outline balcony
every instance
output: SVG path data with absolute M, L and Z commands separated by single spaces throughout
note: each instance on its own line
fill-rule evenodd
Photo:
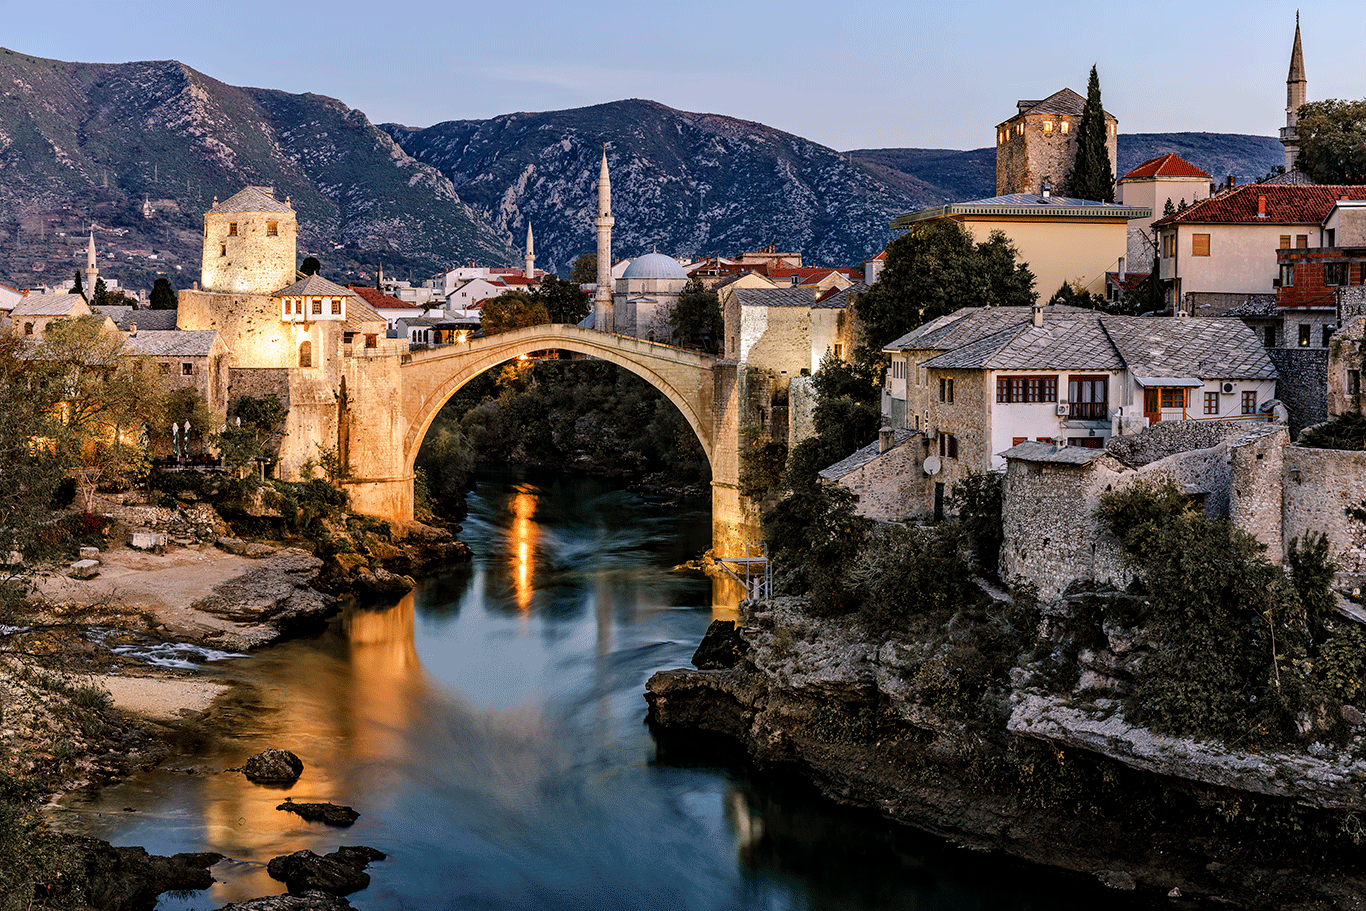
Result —
M 1087 403 L 1083 402 L 1069 402 L 1067 420 L 1105 421 L 1109 419 L 1108 412 L 1108 404 L 1104 402 Z

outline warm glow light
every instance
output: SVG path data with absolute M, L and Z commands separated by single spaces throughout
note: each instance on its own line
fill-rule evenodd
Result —
M 518 356 L 518 360 L 520 361 L 524 361 L 528 359 L 528 355 L 526 354 L 522 354 Z
M 513 518 L 509 531 L 512 554 L 514 592 L 519 611 L 525 612 L 529 611 L 533 590 L 533 574 L 536 540 L 539 536 L 539 529 L 532 520 L 536 506 L 536 497 L 527 491 L 519 491 L 512 501 Z

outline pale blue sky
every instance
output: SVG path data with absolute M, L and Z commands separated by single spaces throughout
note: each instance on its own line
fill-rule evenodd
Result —
M 226 83 L 332 95 L 379 121 L 425 126 L 446 120 L 577 107 L 630 97 L 648 98 L 676 108 L 759 121 L 841 150 L 886 147 L 978 148 L 993 144 L 993 126 L 1011 115 L 1017 98 L 1040 98 L 1066 85 L 1083 93 L 1090 65 L 1098 64 L 1106 108 L 1120 119 L 1120 133 L 1201 130 L 1272 135 L 1284 121 L 1284 90 L 1296 7 L 1273 2 L 997 2 L 702 0 L 674 5 L 614 0 L 491 2 L 412 0 L 358 3 L 341 0 L 219 0 L 191 3 L 163 0 L 0 0 L 3 46 L 27 54 L 69 61 L 114 62 L 173 58 Z M 1300 5 L 1310 99 L 1366 96 L 1366 18 L 1359 3 L 1316 0 Z

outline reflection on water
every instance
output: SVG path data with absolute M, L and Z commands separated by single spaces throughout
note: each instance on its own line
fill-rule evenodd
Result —
M 232 859 L 213 868 L 220 881 L 206 894 L 162 899 L 162 909 L 206 908 L 283 890 L 263 872 L 269 858 L 305 848 L 322 853 L 348 843 L 375 845 L 391 857 L 371 867 L 372 885 L 352 899 L 364 909 L 661 909 L 1066 908 L 1055 896 L 1032 906 L 1014 877 L 1009 888 L 990 886 L 978 869 L 983 861 L 834 811 L 808 797 L 752 785 L 719 768 L 677 766 L 655 760 L 655 746 L 643 724 L 643 682 L 657 669 L 685 665 L 714 612 L 709 582 L 669 571 L 707 548 L 710 526 L 706 511 L 661 510 L 609 484 L 581 479 L 484 476 L 463 534 L 478 557 L 428 582 L 392 608 L 347 611 L 324 636 L 274 647 L 214 671 L 238 684 L 234 698 L 216 713 L 206 741 L 167 765 L 70 804 L 55 823 L 160 853 L 213 850 Z M 288 790 L 256 787 L 228 768 L 271 745 L 291 749 L 305 761 L 304 775 Z M 351 829 L 328 829 L 274 809 L 285 798 L 351 804 L 363 815 Z

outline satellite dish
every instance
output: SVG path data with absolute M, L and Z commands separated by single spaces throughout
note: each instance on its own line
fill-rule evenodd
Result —
M 924 460 L 923 467 L 924 473 L 928 476 L 932 476 L 938 473 L 942 468 L 942 460 L 937 456 L 929 456 Z

